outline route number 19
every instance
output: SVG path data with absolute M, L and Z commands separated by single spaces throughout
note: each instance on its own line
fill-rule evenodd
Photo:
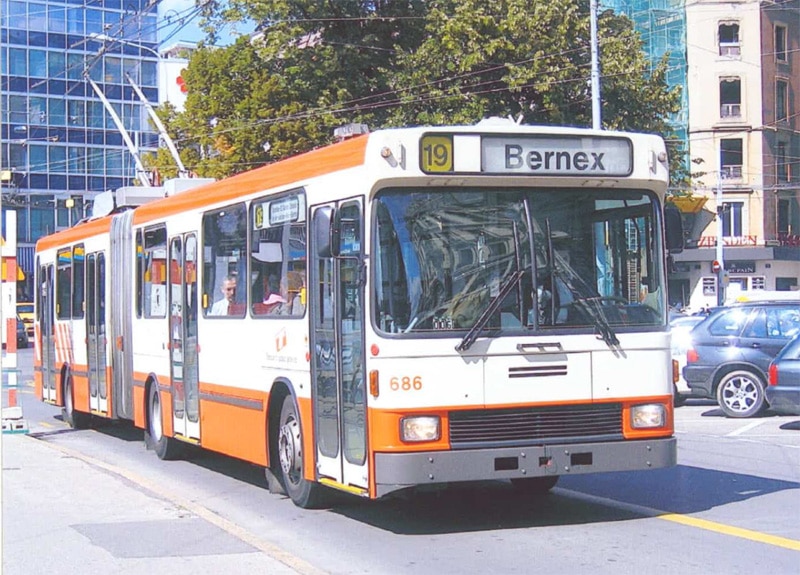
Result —
M 441 136 L 427 135 L 422 138 L 421 145 L 421 169 L 425 172 L 453 172 L 453 145 L 452 138 L 448 136 Z

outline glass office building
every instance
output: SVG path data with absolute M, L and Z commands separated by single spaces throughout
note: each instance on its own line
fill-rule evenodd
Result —
M 33 245 L 39 237 L 73 225 L 87 214 L 92 199 L 97 193 L 135 184 L 135 162 L 109 112 L 87 78 L 91 78 L 110 102 L 140 153 L 158 148 L 158 135 L 150 125 L 145 107 L 126 78 L 131 77 L 154 105 L 158 103 L 157 3 L 146 0 L 84 0 L 31 2 L 0 0 L 0 172 L 2 183 L 2 210 L 17 210 L 18 234 L 18 262 L 30 278 L 33 265 Z

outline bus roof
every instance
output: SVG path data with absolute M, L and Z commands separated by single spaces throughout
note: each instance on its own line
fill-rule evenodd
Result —
M 364 163 L 368 136 L 360 136 L 345 141 L 289 158 L 193 189 L 188 193 L 183 193 L 146 204 L 136 209 L 134 224 L 140 224 L 169 215 L 229 200 L 233 200 L 245 194 L 255 193 L 332 172 L 358 166 Z

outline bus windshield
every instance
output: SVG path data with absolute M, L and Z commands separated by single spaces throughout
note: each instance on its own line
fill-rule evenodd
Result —
M 639 190 L 563 189 L 412 188 L 383 190 L 375 200 L 374 321 L 379 330 L 390 334 L 469 330 L 543 330 L 590 327 L 610 343 L 616 341 L 613 331 L 621 328 L 662 325 L 665 320 L 661 245 L 655 196 Z

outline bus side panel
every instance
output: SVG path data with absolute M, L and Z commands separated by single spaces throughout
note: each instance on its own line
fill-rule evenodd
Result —
M 174 437 L 174 423 L 172 414 L 173 412 L 173 405 L 172 390 L 170 386 L 164 386 L 160 385 L 159 387 L 162 410 L 162 426 L 163 434 L 168 437 Z
M 305 477 L 308 481 L 316 481 L 316 464 L 315 459 L 317 450 L 316 448 L 313 422 L 312 403 L 310 397 L 296 397 L 297 401 L 302 429 L 303 447 L 303 466 Z
M 89 381 L 87 373 L 87 367 L 84 365 L 72 365 L 72 374 L 74 397 L 74 406 L 76 410 L 87 413 L 90 411 L 89 396 Z
M 33 367 L 34 389 L 35 397 L 40 401 L 44 399 L 43 392 L 43 378 L 41 368 L 41 361 L 38 343 L 36 345 Z
M 266 415 L 269 395 L 260 391 L 226 387 L 209 384 L 201 384 L 200 389 L 201 445 L 205 448 L 264 466 L 267 465 L 267 448 L 266 444 L 267 432 Z
M 146 425 L 146 417 L 147 399 L 145 395 L 145 387 L 139 383 L 138 377 L 133 389 L 133 402 L 134 410 L 133 421 L 136 428 L 145 429 Z

